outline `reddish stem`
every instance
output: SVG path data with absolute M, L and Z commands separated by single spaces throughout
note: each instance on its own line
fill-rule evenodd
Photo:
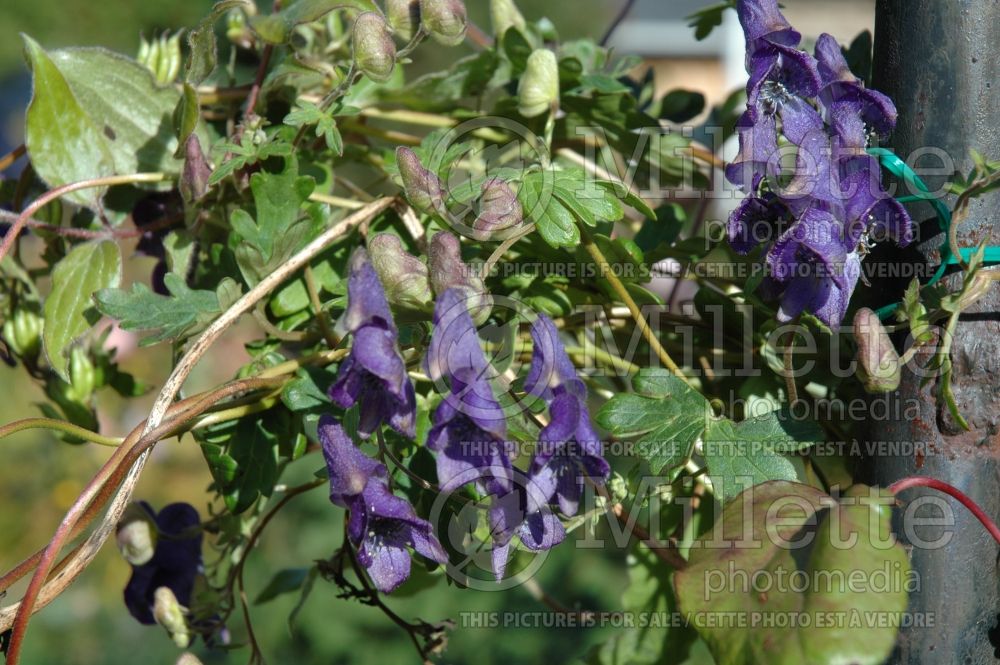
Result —
M 1000 544 L 1000 529 L 975 501 L 953 486 L 942 481 L 933 478 L 913 476 L 899 480 L 888 487 L 888 491 L 894 495 L 911 488 L 920 487 L 926 487 L 940 491 L 956 499 L 978 519 L 998 544 Z

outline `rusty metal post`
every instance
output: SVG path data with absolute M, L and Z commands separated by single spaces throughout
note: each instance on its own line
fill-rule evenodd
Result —
M 890 95 L 898 105 L 900 121 L 891 147 L 913 167 L 941 167 L 941 161 L 929 154 L 913 163 L 914 151 L 931 147 L 951 157 L 958 172 L 970 170 L 969 147 L 995 158 L 1000 157 L 1000 0 L 878 0 L 873 87 Z M 928 475 L 958 486 L 996 519 L 1000 516 L 1000 289 L 998 285 L 962 318 L 953 347 L 954 389 L 960 409 L 973 429 L 967 433 L 958 428 L 929 388 L 921 391 L 919 378 L 908 370 L 896 396 L 903 417 L 870 423 L 868 437 L 871 442 L 928 443 L 927 451 L 902 446 L 898 455 L 868 457 L 862 464 L 860 478 L 883 486 L 908 475 Z M 949 544 L 935 549 L 913 547 L 912 560 L 921 587 L 911 595 L 909 612 L 933 622 L 933 626 L 904 628 L 892 663 L 899 665 L 983 665 L 1000 663 L 989 637 L 1000 612 L 997 546 L 974 518 L 949 499 L 955 521 Z M 959 236 L 962 246 L 974 246 L 985 237 L 1000 245 L 1000 197 L 993 196 L 975 202 Z M 890 260 L 937 262 L 942 236 L 925 233 L 933 224 L 921 224 L 919 254 L 899 252 Z M 928 541 L 938 538 L 946 528 L 922 525 L 911 532 Z M 941 173 L 924 178 L 933 190 L 948 177 Z M 915 220 L 934 217 L 929 207 L 915 209 Z M 926 492 L 912 489 L 901 496 L 909 503 Z M 954 272 L 944 282 L 953 288 L 960 282 L 961 274 Z M 898 299 L 900 292 L 886 293 L 886 297 Z

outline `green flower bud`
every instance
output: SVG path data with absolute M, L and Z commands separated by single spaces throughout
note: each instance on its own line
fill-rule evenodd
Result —
M 853 333 L 858 346 L 858 363 L 856 374 L 862 382 L 867 392 L 875 394 L 897 390 L 901 376 L 901 366 L 899 356 L 876 313 L 867 308 L 861 308 L 855 316 Z
M 89 400 L 97 386 L 97 374 L 87 349 L 80 346 L 74 346 L 70 352 L 70 383 L 72 387 L 72 393 L 77 402 L 85 403 Z
M 44 321 L 40 316 L 31 310 L 23 309 L 18 309 L 14 314 L 13 318 L 4 323 L 3 335 L 13 351 L 23 358 L 33 360 L 37 357 L 41 347 L 41 337 Z
M 472 267 L 462 261 L 460 242 L 457 237 L 447 232 L 439 232 L 432 237 L 429 248 L 430 280 L 435 293 L 439 296 L 450 288 L 457 288 L 465 292 L 470 314 L 478 326 L 484 323 L 489 316 L 493 305 L 493 298 L 488 292 L 483 280 Z
M 527 26 L 524 18 L 516 6 L 513 0 L 490 0 L 490 11 L 492 23 L 495 35 L 500 39 L 511 28 L 515 28 L 520 31 L 525 31 Z
M 525 71 L 520 81 L 518 90 L 519 104 L 519 112 L 525 117 L 529 118 L 536 117 L 550 111 L 559 101 L 559 80 L 558 65 L 555 54 L 547 49 L 537 49 L 529 56 Z
M 352 39 L 355 67 L 371 79 L 380 82 L 388 80 L 394 70 L 396 55 L 396 48 L 388 25 L 385 20 L 380 14 L 373 12 L 367 12 L 358 16 L 354 24 Z
M 154 604 L 153 613 L 155 621 L 167 630 L 175 644 L 182 649 L 189 647 L 191 636 L 185 620 L 185 611 L 170 588 L 163 586 L 156 589 L 154 593 Z
M 396 152 L 397 163 L 402 182 L 407 198 L 413 207 L 419 211 L 428 214 L 440 213 L 443 209 L 443 189 L 439 178 L 428 170 L 424 168 L 415 152 L 409 148 L 399 147 Z
M 494 178 L 485 182 L 482 187 L 482 194 L 479 201 L 479 214 L 473 224 L 476 240 L 486 240 L 518 225 L 523 221 L 523 209 L 514 191 L 508 183 L 498 178 Z
M 464 40 L 467 27 L 467 12 L 462 0 L 420 0 L 420 14 L 422 22 L 433 38 L 440 43 L 450 47 L 460 44 Z
M 386 0 L 386 10 L 389 23 L 396 34 L 406 41 L 410 41 L 416 33 L 420 24 L 420 0 Z
M 149 562 L 154 555 L 157 537 L 157 529 L 153 518 L 141 504 L 133 503 L 128 506 L 116 528 L 116 541 L 123 558 L 132 565 L 139 566 Z
M 371 237 L 368 242 L 368 252 L 374 268 L 382 284 L 389 302 L 393 305 L 408 309 L 423 310 L 430 304 L 433 298 L 431 291 L 427 267 L 420 259 L 406 252 L 399 237 L 390 233 L 381 233 Z

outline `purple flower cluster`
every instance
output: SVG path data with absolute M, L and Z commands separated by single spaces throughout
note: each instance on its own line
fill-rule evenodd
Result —
M 409 577 L 411 563 L 407 548 L 411 548 L 421 555 L 439 563 L 447 562 L 447 555 L 434 534 L 431 524 L 417 515 L 409 502 L 393 494 L 388 485 L 386 466 L 367 456 L 356 447 L 341 426 L 327 415 L 320 419 L 319 434 L 330 478 L 330 501 L 349 510 L 347 533 L 351 544 L 356 548 L 358 561 L 367 570 L 377 590 L 387 593 L 393 591 Z
M 490 384 L 491 367 L 482 350 L 470 309 L 475 309 L 479 300 L 460 288 L 448 288 L 440 294 L 433 316 L 433 331 L 426 359 L 427 374 L 444 389 L 443 398 L 433 413 L 426 446 L 435 454 L 438 486 L 441 492 L 452 492 L 470 484 L 491 501 L 488 518 L 493 542 L 493 568 L 498 579 L 502 578 L 515 535 L 528 550 L 547 550 L 563 540 L 566 532 L 551 506 L 570 516 L 577 513 L 585 479 L 602 484 L 611 471 L 602 454 L 602 444 L 592 426 L 586 403 L 586 388 L 566 354 L 553 321 L 543 315 L 532 325 L 533 357 L 525 387 L 530 396 L 546 401 L 551 419 L 541 432 L 538 448 L 526 474 L 512 465 L 515 443 L 508 438 L 506 415 Z M 332 502 L 350 510 L 348 536 L 378 589 L 391 592 L 408 577 L 410 566 L 407 547 L 439 563 L 448 560 L 428 522 L 418 517 L 408 502 L 390 492 L 385 466 L 363 454 L 334 420 L 325 416 L 320 422 L 320 437 L 330 476 Z M 405 437 L 414 437 L 415 407 L 414 391 L 398 349 L 398 335 L 381 283 L 363 249 L 351 258 L 345 326 L 354 336 L 350 355 L 342 364 L 330 392 L 331 399 L 344 409 L 360 404 L 359 433 L 366 438 L 385 422 Z
M 726 178 L 749 193 L 729 218 L 728 229 L 730 244 L 743 255 L 764 243 L 769 274 L 761 290 L 781 300 L 777 318 L 784 323 L 807 311 L 834 329 L 840 325 L 861 272 L 861 260 L 874 240 L 892 239 L 903 246 L 912 240 L 912 223 L 903 206 L 884 191 L 878 160 L 865 152 L 872 137 L 883 137 L 895 128 L 896 110 L 889 97 L 868 89 L 852 74 L 836 40 L 826 33 L 818 39 L 814 56 L 798 49 L 801 37 L 780 13 L 777 0 L 738 0 L 737 9 L 745 33 L 749 76 L 747 109 L 738 123 L 740 146 L 738 157 L 726 168 Z M 796 165 L 791 180 L 781 179 L 779 137 L 796 147 Z
M 586 404 L 586 390 L 564 350 L 553 322 L 542 314 L 532 327 L 533 359 L 524 389 L 531 395 L 546 400 L 552 419 L 540 434 L 539 446 L 526 474 L 513 467 L 510 458 L 514 446 L 507 440 L 504 411 L 493 395 L 487 376 L 488 364 L 479 345 L 477 333 L 469 313 L 469 304 L 458 289 L 448 289 L 440 300 L 434 315 L 435 328 L 427 359 L 428 373 L 434 381 L 447 380 L 450 390 L 435 412 L 427 446 L 437 453 L 438 478 L 443 491 L 452 490 L 474 481 L 482 493 L 493 497 L 489 515 L 493 546 L 493 569 L 498 579 L 503 578 L 512 539 L 516 535 L 528 550 L 548 550 L 566 537 L 562 524 L 549 507 L 554 502 L 565 515 L 576 515 L 585 477 L 602 483 L 611 471 L 601 452 L 601 441 L 592 428 Z

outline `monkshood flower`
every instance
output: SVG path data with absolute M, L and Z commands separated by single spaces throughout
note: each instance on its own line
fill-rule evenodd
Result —
M 747 87 L 747 110 L 737 124 L 740 138 L 739 156 L 726 168 L 726 177 L 731 182 L 755 192 L 768 169 L 776 169 L 777 143 L 777 118 L 781 118 L 783 133 L 794 143 L 821 121 L 817 111 L 805 101 L 817 95 L 821 82 L 815 58 L 797 48 L 801 38 L 779 11 L 777 0 L 741 0 L 736 7 L 746 38 L 748 82 Z
M 359 434 L 367 439 L 384 421 L 401 434 L 411 438 L 415 437 L 415 394 L 398 347 L 398 335 L 383 288 L 365 250 L 361 247 L 352 255 L 348 283 L 348 303 L 344 324 L 353 337 L 350 355 L 341 363 L 336 380 L 329 390 L 330 399 L 339 406 L 346 409 L 360 402 Z
M 776 0 L 739 0 L 737 8 L 747 41 L 748 107 L 740 123 L 741 150 L 735 162 L 727 169 L 727 179 L 747 190 L 748 196 L 731 214 L 727 230 L 730 242 L 737 253 L 746 254 L 763 243 L 770 274 L 761 285 L 761 293 L 780 299 L 777 320 L 785 322 L 804 312 L 812 313 L 834 330 L 842 321 L 861 272 L 861 260 L 875 241 L 891 238 L 903 246 L 912 239 L 912 221 L 903 206 L 883 190 L 879 162 L 865 151 L 871 134 L 883 136 L 893 129 L 897 112 L 888 97 L 867 89 L 850 71 L 837 42 L 827 34 L 819 38 L 815 59 L 797 49 L 801 37 L 780 14 Z M 794 176 L 786 183 L 779 177 L 777 151 L 779 133 L 798 148 Z
M 157 622 L 154 614 L 158 590 L 166 588 L 180 606 L 187 607 L 190 602 L 196 579 L 201 571 L 202 564 L 200 518 L 196 509 L 188 503 L 175 503 L 165 506 L 158 514 L 144 501 L 137 505 L 147 515 L 151 525 L 155 525 L 155 534 L 148 539 L 156 544 L 152 555 L 143 565 L 132 565 L 132 575 L 124 591 L 124 600 L 130 614 L 142 624 L 153 624 Z M 134 529 L 138 521 L 133 519 L 124 527 Z M 161 605 L 168 594 L 160 590 Z
M 426 363 L 429 376 L 435 382 L 447 381 L 448 390 L 432 417 L 432 426 L 428 434 L 427 445 L 436 455 L 438 483 L 443 491 L 450 491 L 474 480 L 484 494 L 505 494 L 511 491 L 511 484 L 513 443 L 506 440 L 507 435 L 505 414 L 493 394 L 489 381 L 490 367 L 479 345 L 477 332 L 469 313 L 465 295 L 458 289 L 448 289 L 439 298 L 433 317 L 434 330 L 428 350 Z
M 532 363 L 525 385 L 527 393 L 541 396 L 548 404 L 550 412 L 550 423 L 540 432 L 538 448 L 531 463 L 531 475 L 540 486 L 551 489 L 545 500 L 550 501 L 555 498 L 562 513 L 572 516 L 576 514 L 585 479 L 589 477 L 596 483 L 603 483 L 610 474 L 610 466 L 602 455 L 602 443 L 592 426 L 586 403 L 586 388 L 566 353 L 554 323 L 544 314 L 538 317 L 531 330 L 533 345 Z
M 328 416 L 322 416 L 319 425 L 319 435 L 330 479 L 330 501 L 349 510 L 347 536 L 356 550 L 358 562 L 366 569 L 376 588 L 383 593 L 392 592 L 410 576 L 411 563 L 408 547 L 434 562 L 446 563 L 447 555 L 434 534 L 431 524 L 418 516 L 409 502 L 389 490 L 386 467 L 363 453 L 351 440 L 341 426 Z
M 514 487 L 510 492 L 493 498 L 488 515 L 492 540 L 492 562 L 494 574 L 498 582 L 504 578 L 513 538 L 517 536 L 522 544 L 531 551 L 541 551 L 550 549 L 563 541 L 566 533 L 561 522 L 547 505 L 554 490 L 554 479 L 550 477 L 535 477 L 518 472 Z

